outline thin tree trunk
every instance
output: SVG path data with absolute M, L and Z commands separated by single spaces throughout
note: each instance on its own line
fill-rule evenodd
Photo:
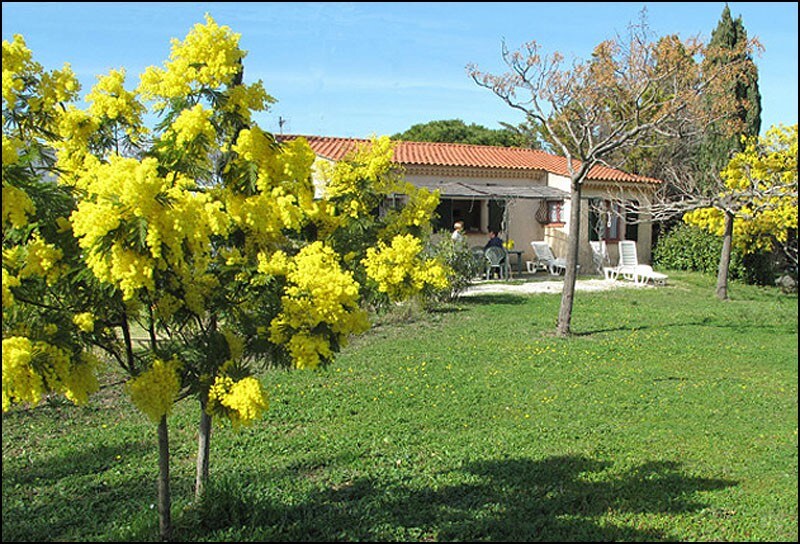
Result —
M 206 401 L 201 401 L 201 416 L 199 425 L 197 462 L 196 473 L 195 498 L 200 499 L 204 492 L 209 473 L 210 439 L 211 439 L 212 417 L 206 413 Z
M 159 460 L 158 493 L 158 504 L 160 536 L 162 541 L 170 541 L 172 528 L 171 521 L 171 508 L 169 462 L 170 457 L 167 420 L 166 416 L 162 416 L 161 422 L 159 423 L 158 430 Z
M 580 243 L 579 232 L 580 234 L 581 183 L 573 181 L 570 202 L 570 220 L 566 268 L 556 334 L 563 337 L 567 336 L 572 332 L 570 328 L 577 273 L 577 266 Z
M 717 297 L 721 300 L 728 300 L 728 279 L 732 248 L 732 242 L 734 218 L 734 214 L 726 209 L 725 214 L 723 242 L 720 258 L 716 290 Z

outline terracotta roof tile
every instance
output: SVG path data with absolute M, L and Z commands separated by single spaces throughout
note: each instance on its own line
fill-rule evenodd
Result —
M 451 166 L 545 171 L 567 177 L 566 158 L 550 154 L 543 151 L 529 149 L 466 144 L 397 141 L 393 158 L 395 162 L 408 165 Z M 359 145 L 369 142 L 365 139 L 317 136 L 283 135 L 277 139 L 291 139 L 303 136 L 317 155 L 336 161 L 342 159 Z M 660 183 L 659 180 L 630 174 L 616 169 L 598 165 L 591 169 L 589 179 L 595 181 L 607 181 Z

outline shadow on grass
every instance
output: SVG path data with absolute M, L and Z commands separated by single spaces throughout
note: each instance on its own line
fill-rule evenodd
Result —
M 119 479 L 114 465 L 122 459 L 140 458 L 153 450 L 152 445 L 141 443 L 87 447 L 78 452 L 72 450 L 68 453 L 57 455 L 47 460 L 26 465 L 20 468 L 3 467 L 3 541 L 25 541 L 36 542 L 49 541 L 92 540 L 107 537 L 114 532 L 112 528 L 130 524 L 134 513 L 143 512 L 156 498 L 156 479 Z M 151 536 L 157 536 L 157 519 Z M 7 495 L 6 489 L 15 490 Z
M 729 329 L 744 333 L 751 330 L 768 331 L 777 333 L 792 332 L 791 324 L 780 325 L 770 324 L 765 324 L 753 321 L 754 322 L 743 323 L 739 321 L 735 322 L 727 322 L 722 320 L 707 318 L 697 320 L 675 323 L 667 323 L 649 324 L 643 323 L 639 325 L 627 325 L 615 327 L 601 328 L 584 331 L 573 331 L 572 335 L 578 337 L 589 337 L 593 335 L 610 333 L 670 329 L 693 328 L 722 329 Z
M 180 539 L 229 539 L 231 534 L 245 540 L 314 541 L 388 541 L 431 540 L 464 541 L 669 541 L 675 538 L 660 529 L 613 525 L 602 517 L 608 514 L 618 517 L 643 513 L 667 516 L 698 511 L 708 506 L 698 498 L 697 492 L 719 490 L 737 484 L 731 481 L 690 476 L 682 473 L 680 464 L 672 462 L 648 462 L 619 474 L 607 471 L 612 464 L 578 456 L 559 456 L 542 460 L 518 459 L 484 461 L 468 464 L 443 477 L 465 483 L 434 485 L 421 489 L 369 478 L 356 479 L 307 496 L 303 503 L 276 503 L 275 494 L 260 494 L 255 488 L 270 483 L 249 481 L 245 477 L 212 486 L 202 506 L 181 521 Z M 662 520 L 657 524 L 662 527 L 670 525 Z
M 458 297 L 458 303 L 465 305 L 505 304 L 506 305 L 523 305 L 530 302 L 530 297 L 522 295 L 518 295 L 506 293 L 488 293 L 486 294 L 464 296 Z

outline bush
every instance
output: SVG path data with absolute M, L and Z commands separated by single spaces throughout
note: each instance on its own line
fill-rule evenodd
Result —
M 696 271 L 713 275 L 717 275 L 722 245 L 722 238 L 695 226 L 683 223 L 679 223 L 660 238 L 653 252 L 653 264 L 666 269 Z M 747 278 L 743 258 L 739 251 L 734 248 L 732 252 L 729 273 L 729 279 L 742 279 Z
M 449 280 L 450 286 L 446 292 L 433 293 L 433 297 L 440 300 L 451 300 L 455 298 L 467 288 L 482 269 L 482 263 L 476 260 L 466 242 L 454 242 L 448 233 L 443 231 L 432 236 L 430 240 L 429 253 L 434 257 L 438 258 L 449 267 L 450 273 Z

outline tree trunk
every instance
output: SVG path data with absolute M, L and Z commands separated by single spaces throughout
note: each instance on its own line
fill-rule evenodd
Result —
M 169 464 L 169 445 L 167 419 L 164 415 L 159 423 L 158 430 L 159 460 L 158 493 L 158 504 L 160 536 L 162 541 L 169 541 L 171 538 L 171 506 L 170 487 Z
M 570 200 L 570 217 L 568 245 L 564 283 L 556 333 L 563 337 L 567 336 L 572 332 L 570 327 L 577 274 L 577 266 L 580 243 L 579 235 L 580 231 L 581 194 L 582 184 L 573 180 L 572 185 L 572 192 Z
M 200 499 L 204 493 L 205 483 L 207 482 L 209 474 L 209 466 L 210 446 L 212 422 L 212 417 L 206 413 L 206 402 L 201 400 L 201 416 L 199 425 L 196 475 L 195 498 Z
M 728 279 L 732 248 L 732 242 L 734 218 L 734 214 L 726 209 L 725 216 L 723 242 L 720 258 L 716 290 L 717 297 L 721 300 L 728 300 Z

